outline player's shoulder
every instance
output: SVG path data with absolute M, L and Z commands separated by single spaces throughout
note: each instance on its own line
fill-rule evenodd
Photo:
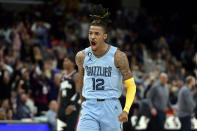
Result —
M 81 57 L 85 56 L 85 49 L 82 50 L 78 52 L 77 51 L 76 57 Z
M 115 56 L 118 57 L 125 57 L 126 55 L 124 52 L 118 49 L 117 49 L 115 53 Z
M 128 60 L 127 59 L 127 55 L 122 51 L 118 49 L 117 49 L 115 53 L 114 60 L 116 67 L 120 67 L 121 62 L 120 61 Z
M 118 48 L 115 53 L 115 60 L 118 60 L 119 61 L 123 59 L 127 58 L 127 56 L 124 52 L 119 50 Z

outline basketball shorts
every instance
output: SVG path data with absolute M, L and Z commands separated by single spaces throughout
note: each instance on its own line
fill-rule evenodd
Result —
M 82 103 L 82 114 L 79 120 L 77 131 L 121 131 L 123 130 L 122 121 L 121 123 L 118 119 L 118 117 L 122 111 L 122 108 L 120 103 L 118 99 L 88 99 Z

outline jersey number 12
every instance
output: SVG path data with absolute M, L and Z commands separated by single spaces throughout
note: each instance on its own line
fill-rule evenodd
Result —
M 93 90 L 104 90 L 104 85 L 103 87 L 104 83 L 104 79 L 98 79 L 92 78 L 93 86 Z

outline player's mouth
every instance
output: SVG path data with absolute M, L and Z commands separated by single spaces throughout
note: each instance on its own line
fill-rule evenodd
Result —
M 91 41 L 91 45 L 93 49 L 94 48 L 96 47 L 96 42 L 95 41 Z

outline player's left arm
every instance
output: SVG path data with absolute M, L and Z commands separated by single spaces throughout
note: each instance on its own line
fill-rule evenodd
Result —
M 131 71 L 129 67 L 129 64 L 128 59 L 125 53 L 119 50 L 117 50 L 115 56 L 115 64 L 117 68 L 119 68 L 121 73 L 122 73 L 124 81 L 127 87 L 126 100 L 125 106 L 123 110 L 124 113 L 125 111 L 127 115 L 128 115 L 130 108 L 134 100 L 136 91 L 136 88 L 133 76 Z M 121 122 L 122 120 L 123 122 L 128 121 L 128 117 L 127 120 L 123 118 L 121 120 L 121 114 L 119 118 Z

